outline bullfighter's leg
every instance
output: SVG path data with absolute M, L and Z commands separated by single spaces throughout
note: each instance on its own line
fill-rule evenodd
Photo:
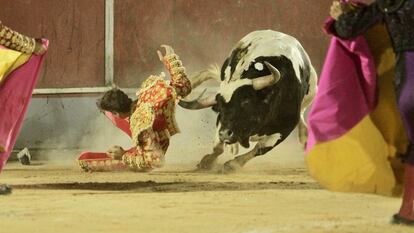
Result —
M 298 132 L 299 142 L 303 145 L 305 145 L 307 141 L 307 125 L 304 116 L 306 110 L 312 102 L 314 97 L 315 97 L 317 90 L 317 74 L 314 69 L 312 66 L 311 71 L 309 83 L 309 90 L 307 94 L 305 95 L 301 105 L 300 119 L 298 125 Z
M 7 185 L 3 184 L 0 184 L 0 195 L 4 195 L 11 194 L 12 190 L 12 188 Z
M 407 132 L 410 143 L 406 153 L 405 169 L 404 173 L 404 190 L 402 204 L 397 217 L 403 218 L 410 221 L 410 224 L 414 224 L 414 120 L 414 68 L 408 64 L 414 64 L 414 52 L 407 53 L 397 58 L 397 67 L 399 72 L 397 72 L 396 87 L 398 98 L 398 106 L 402 120 Z
M 153 169 L 162 167 L 164 165 L 164 161 L 165 155 L 169 145 L 169 137 L 167 133 L 163 133 L 166 131 L 155 131 L 151 129 L 147 129 L 141 133 L 138 137 L 139 143 L 135 150 L 128 151 L 122 155 L 122 161 L 131 168 L 136 171 L 148 171 Z

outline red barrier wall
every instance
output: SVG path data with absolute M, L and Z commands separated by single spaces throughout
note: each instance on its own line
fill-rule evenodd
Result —
M 260 29 L 272 29 L 287 33 L 297 38 L 308 52 L 315 67 L 319 71 L 323 62 L 329 38 L 320 30 L 327 15 L 332 0 L 180 0 L 114 0 L 114 61 L 115 83 L 123 87 L 136 87 L 150 74 L 157 73 L 163 70 L 162 64 L 158 61 L 156 51 L 161 44 L 170 44 L 176 49 L 190 72 L 202 69 L 213 63 L 221 64 L 235 43 L 248 33 Z M 50 39 L 51 45 L 37 88 L 95 87 L 104 85 L 105 63 L 104 59 L 105 49 L 105 0 L 0 0 L 0 19 L 7 25 L 25 34 L 38 37 L 43 36 Z
M 157 60 L 156 50 L 160 44 L 166 43 L 172 45 L 181 57 L 188 70 L 193 71 L 207 67 L 210 63 L 217 63 L 221 65 L 233 46 L 245 35 L 252 31 L 260 29 L 272 29 L 292 35 L 300 41 L 309 54 L 315 66 L 319 71 L 324 58 L 329 38 L 321 30 L 324 20 L 327 16 L 331 0 L 320 0 L 316 1 L 304 0 L 210 0 L 176 0 L 172 1 L 158 0 L 124 0 L 115 2 L 115 79 L 118 84 L 124 87 L 131 87 L 136 86 L 150 74 L 157 73 L 162 70 L 162 64 Z
M 50 39 L 50 47 L 44 64 L 42 68 L 42 72 L 36 87 L 41 88 L 84 87 L 104 86 L 104 59 L 105 37 L 104 33 L 105 27 L 105 9 L 104 0 L 0 0 L 0 20 L 6 25 L 15 30 L 32 37 L 44 37 Z

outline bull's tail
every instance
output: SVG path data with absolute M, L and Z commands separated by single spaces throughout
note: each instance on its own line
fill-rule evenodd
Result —
M 200 85 L 204 82 L 210 80 L 215 80 L 218 82 L 220 82 L 220 69 L 218 65 L 216 63 L 215 65 L 211 65 L 211 67 L 205 70 L 200 71 L 190 76 L 191 86 L 192 84 L 192 89 L 194 89 Z

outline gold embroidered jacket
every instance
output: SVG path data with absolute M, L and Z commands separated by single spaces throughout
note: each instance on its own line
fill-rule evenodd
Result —
M 35 39 L 26 36 L 18 33 L 19 32 L 14 31 L 6 26 L 2 24 L 1 20 L 0 22 L 0 45 L 2 45 L 10 49 L 14 50 L 28 54 L 32 54 L 35 48 Z

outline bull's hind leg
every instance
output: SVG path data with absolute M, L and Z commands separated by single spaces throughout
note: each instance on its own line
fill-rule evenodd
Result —
M 312 67 L 311 71 L 309 83 L 309 90 L 307 94 L 305 96 L 303 100 L 301 105 L 300 118 L 298 125 L 298 132 L 299 142 L 303 145 L 305 145 L 307 141 L 307 125 L 304 116 L 306 110 L 312 102 L 314 97 L 315 97 L 317 90 L 317 75 L 314 69 Z
M 224 151 L 224 144 L 221 142 L 217 142 L 213 149 L 213 152 L 204 156 L 197 166 L 197 170 L 201 171 L 206 170 L 211 170 L 214 166 L 216 160 Z
M 262 155 L 266 153 L 272 149 L 279 143 L 283 140 L 281 134 L 277 133 L 275 134 L 266 136 L 258 137 L 251 137 L 250 141 L 258 141 L 258 142 L 252 150 L 242 155 L 238 156 L 232 160 L 226 162 L 223 166 L 222 172 L 225 173 L 229 173 L 234 172 L 240 169 L 241 168 L 249 161 L 254 157 Z

